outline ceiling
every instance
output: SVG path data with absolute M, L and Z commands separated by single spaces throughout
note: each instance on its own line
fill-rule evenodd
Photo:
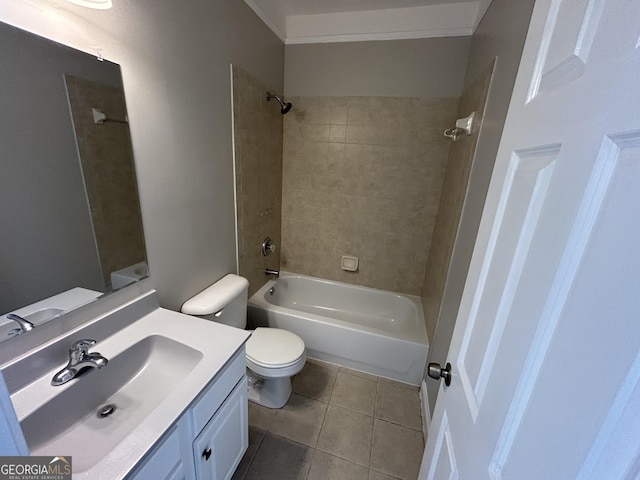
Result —
M 260 18 L 287 44 L 380 40 L 471 35 L 492 0 L 244 0 Z

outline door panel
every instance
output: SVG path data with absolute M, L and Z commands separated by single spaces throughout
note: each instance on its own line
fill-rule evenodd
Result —
M 439 434 L 428 436 L 420 478 L 448 478 L 451 474 L 442 458 L 454 458 L 458 478 L 527 479 L 624 479 L 640 477 L 640 421 L 636 412 L 640 410 L 640 223 L 640 50 L 638 46 L 640 2 L 625 0 L 537 0 L 534 11 L 453 336 L 448 361 L 454 366 L 451 387 L 441 385 L 430 430 Z
M 456 480 L 460 477 L 458 475 L 453 442 L 451 438 L 451 433 L 447 419 L 446 414 L 437 435 L 435 451 L 435 460 L 429 473 L 427 478 L 430 480 L 436 478 L 450 480 Z
M 636 241 L 640 236 L 640 215 L 628 216 L 623 213 L 629 205 L 640 205 L 640 168 L 637 133 L 610 135 L 603 143 L 592 179 L 587 189 L 552 291 L 558 294 L 551 295 L 543 317 L 548 319 L 536 335 L 523 377 L 514 397 L 529 400 L 517 402 L 518 406 L 508 413 L 503 432 L 512 432 L 499 447 L 499 458 L 494 459 L 492 471 L 499 472 L 498 465 L 503 464 L 504 474 L 495 478 L 528 478 L 574 478 L 595 439 L 599 424 L 606 431 L 609 427 L 603 424 L 619 390 L 625 390 L 624 383 L 638 350 L 636 340 L 640 332 L 636 316 L 640 309 L 640 276 L 633 272 L 623 270 L 634 268 L 629 260 L 639 255 Z M 539 467 L 533 477 L 518 471 L 525 458 L 543 458 L 548 470 Z M 571 413 L 557 403 L 559 398 L 571 403 Z M 567 455 L 565 446 L 572 443 L 573 454 Z M 621 274 L 628 280 L 622 284 L 617 280 Z M 597 349 L 581 348 L 597 344 Z M 544 446 L 539 440 L 545 438 Z
M 570 82 L 581 75 L 588 60 L 590 51 L 598 24 L 604 1 L 600 0 L 556 0 L 551 7 L 543 38 L 538 70 L 540 74 L 536 76 L 529 100 L 539 93 L 543 93 Z
M 491 241 L 491 251 L 487 256 L 488 264 L 484 278 L 492 278 L 490 283 L 480 280 L 479 285 L 482 290 L 475 295 L 480 305 L 472 307 L 471 324 L 463 341 L 460 355 L 462 360 L 458 365 L 459 374 L 465 390 L 470 410 L 475 418 L 481 403 L 499 346 L 506 320 L 518 283 L 531 241 L 551 179 L 555 160 L 560 149 L 559 145 L 553 145 L 529 149 L 515 153 L 512 158 L 504 190 L 505 194 L 500 203 L 498 216 L 500 226 L 496 227 L 495 241 Z M 496 320 L 491 324 L 487 322 L 477 322 L 477 318 L 491 318 Z M 509 256 L 511 262 L 504 262 L 505 254 Z M 500 228 L 504 224 L 509 228 Z

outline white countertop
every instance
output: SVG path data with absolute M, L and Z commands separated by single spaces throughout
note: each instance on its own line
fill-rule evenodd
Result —
M 250 336 L 250 332 L 234 328 L 164 309 L 158 308 L 133 323 L 96 344 L 90 351 L 96 351 L 108 358 L 113 358 L 142 339 L 151 335 L 163 336 L 186 345 L 202 353 L 202 359 L 189 371 L 184 372 L 184 377 L 176 379 L 176 388 L 169 393 L 152 412 L 148 415 L 109 453 L 89 469 L 72 474 L 74 479 L 112 479 L 124 477 L 189 406 L 206 385 L 220 372 L 228 361 L 242 346 Z M 11 397 L 19 420 L 23 419 L 62 391 L 75 383 L 84 381 L 82 377 L 75 379 L 64 385 L 55 387 L 50 385 L 51 377 L 65 365 L 52 365 L 51 371 L 13 394 Z M 70 452 L 48 452 L 45 446 L 31 453 L 41 455 L 70 455 Z M 90 445 L 83 445 L 79 449 L 90 448 Z

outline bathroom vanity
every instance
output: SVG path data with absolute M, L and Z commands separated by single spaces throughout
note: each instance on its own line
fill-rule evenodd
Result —
M 139 466 L 127 478 L 142 480 L 153 478 L 158 480 L 189 479 L 193 478 L 207 480 L 229 479 L 233 474 L 248 446 L 247 390 L 245 373 L 244 348 L 237 352 L 216 378 L 210 383 L 181 417 L 163 436 L 159 442 L 147 453 Z
M 149 291 L 97 318 L 91 320 L 3 365 L 2 369 L 23 434 L 32 455 L 72 456 L 73 479 L 175 479 L 227 479 L 232 476 L 248 445 L 247 394 L 245 371 L 245 343 L 251 333 L 160 308 L 154 291 Z M 68 346 L 85 337 L 97 341 L 90 349 L 108 359 L 108 364 L 102 369 L 91 369 L 61 386 L 51 386 L 51 379 L 68 361 Z

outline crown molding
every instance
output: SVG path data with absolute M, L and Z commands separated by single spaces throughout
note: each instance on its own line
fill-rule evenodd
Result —
M 477 28 L 489 7 L 490 7 L 492 0 L 479 0 L 478 12 L 476 20 L 473 29 L 474 33 L 476 29 Z
M 282 12 L 265 8 L 270 3 L 261 3 L 256 0 L 244 0 L 248 5 L 269 28 L 286 44 L 332 43 L 343 42 L 411 39 L 453 36 L 471 36 L 492 0 L 476 0 L 464 2 L 390 9 L 306 15 L 292 15 L 285 17 Z
M 272 31 L 283 43 L 287 43 L 285 34 L 284 30 L 284 26 L 280 28 L 274 24 L 270 16 L 265 13 L 253 0 L 244 0 L 245 2 L 256 14 Z
M 376 41 L 429 38 L 449 37 L 460 36 L 470 36 L 474 33 L 472 28 L 453 28 L 449 29 L 436 29 L 417 31 L 364 34 L 322 35 L 324 36 L 287 38 L 284 43 L 288 45 L 301 44 L 328 43 L 360 42 L 363 41 Z

